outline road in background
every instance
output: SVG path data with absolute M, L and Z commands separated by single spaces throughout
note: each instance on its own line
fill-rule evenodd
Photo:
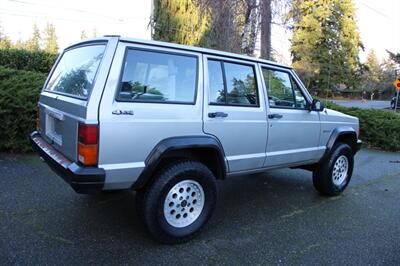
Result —
M 215 213 L 199 237 L 188 243 L 173 246 L 161 245 L 152 240 L 141 223 L 134 206 L 135 193 L 130 191 L 115 193 L 104 193 L 93 196 L 76 194 L 35 155 L 21 156 L 0 154 L 0 265 L 55 264 L 80 265 L 88 264 L 171 265 L 241 265 L 245 264 L 360 265 L 400 265 L 400 153 L 389 153 L 364 149 L 356 157 L 356 165 L 351 183 L 343 195 L 331 198 L 319 195 L 313 188 L 310 171 L 283 169 L 256 175 L 235 177 L 219 182 L 219 197 Z
M 365 109 L 373 108 L 374 109 L 390 109 L 390 101 L 370 101 L 352 100 L 329 100 L 339 105 L 346 107 L 353 107 Z

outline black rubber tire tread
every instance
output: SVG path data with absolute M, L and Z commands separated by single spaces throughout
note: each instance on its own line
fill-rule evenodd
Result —
M 345 190 L 349 183 L 351 179 L 353 170 L 354 162 L 354 152 L 348 144 L 337 142 L 334 146 L 329 156 L 322 162 L 316 168 L 313 172 L 313 184 L 316 190 L 325 195 L 330 196 L 336 196 L 340 194 Z M 339 187 L 334 184 L 332 178 L 332 170 L 335 162 L 337 158 L 342 155 L 345 155 L 348 159 L 349 165 L 348 175 L 345 182 Z
M 211 216 L 215 207 L 217 196 L 217 189 L 216 180 L 212 172 L 203 164 L 199 162 L 190 160 L 183 160 L 171 164 L 158 171 L 151 182 L 142 190 L 138 192 L 138 213 L 142 215 L 142 219 L 153 238 L 162 243 L 171 244 L 177 244 L 186 242 L 195 237 L 204 226 Z M 204 191 L 206 200 L 202 212 L 195 222 L 188 226 L 183 228 L 178 228 L 170 226 L 165 219 L 163 212 L 163 206 L 165 197 L 170 189 L 179 182 L 187 179 L 191 179 L 200 183 Z

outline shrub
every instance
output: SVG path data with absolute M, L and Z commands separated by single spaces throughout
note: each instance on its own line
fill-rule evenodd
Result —
M 0 65 L 0 151 L 4 151 L 23 152 L 31 150 L 28 138 L 29 133 L 35 129 L 36 109 L 40 91 L 45 81 L 47 74 L 30 71 L 19 70 L 2 67 Z M 368 146 L 385 150 L 396 151 L 400 151 L 400 115 L 386 110 L 347 108 L 328 102 L 327 107 L 347 114 L 358 117 L 360 121 L 360 137 L 364 142 Z
M 9 151 L 18 152 L 29 151 L 31 150 L 28 138 L 29 133 L 35 129 L 36 112 L 36 108 L 40 91 L 46 79 L 46 75 L 42 73 L 4 68 L 0 66 L 0 151 Z
M 0 66 L 14 69 L 40 72 L 48 74 L 56 60 L 58 55 L 49 53 L 42 51 L 31 51 L 20 49 L 0 49 Z
M 327 107 L 359 118 L 360 124 L 360 137 L 364 142 L 368 146 L 375 148 L 392 151 L 400 151 L 400 114 L 387 110 L 368 109 L 348 108 L 340 106 L 331 102 L 328 102 Z

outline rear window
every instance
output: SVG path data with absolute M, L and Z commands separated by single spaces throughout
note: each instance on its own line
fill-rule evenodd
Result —
M 105 49 L 105 44 L 84 46 L 68 50 L 63 54 L 61 59 L 58 63 L 45 89 L 46 90 L 79 97 L 87 99 L 92 89 L 96 74 L 103 56 Z

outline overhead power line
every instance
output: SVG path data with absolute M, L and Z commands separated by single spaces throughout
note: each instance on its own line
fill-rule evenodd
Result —
M 75 12 L 82 13 L 90 14 L 91 15 L 105 18 L 122 22 L 124 20 L 119 18 L 109 16 L 95 12 L 91 11 L 74 8 L 68 7 L 62 7 L 54 5 L 41 3 L 28 1 L 18 0 L 8 0 L 9 2 L 13 2 L 21 4 L 35 6 L 39 6 L 57 9 L 58 10 L 63 10 Z
M 82 22 L 90 22 L 99 23 L 103 22 L 99 19 L 79 18 L 74 18 L 56 17 L 48 16 L 47 14 L 39 13 L 33 14 L 35 13 L 30 12 L 30 14 L 24 13 L 20 11 L 16 10 L 14 10 L 0 9 L 0 14 L 9 15 L 9 16 L 26 17 L 40 19 L 46 19 L 63 21 Z M 123 22 L 118 22 L 116 21 L 112 22 L 108 21 L 104 23 L 113 24 L 118 24 L 120 25 L 125 23 Z
M 388 15 L 367 4 L 360 1 L 360 4 L 364 6 L 377 14 L 390 20 L 395 20 L 395 19 Z

